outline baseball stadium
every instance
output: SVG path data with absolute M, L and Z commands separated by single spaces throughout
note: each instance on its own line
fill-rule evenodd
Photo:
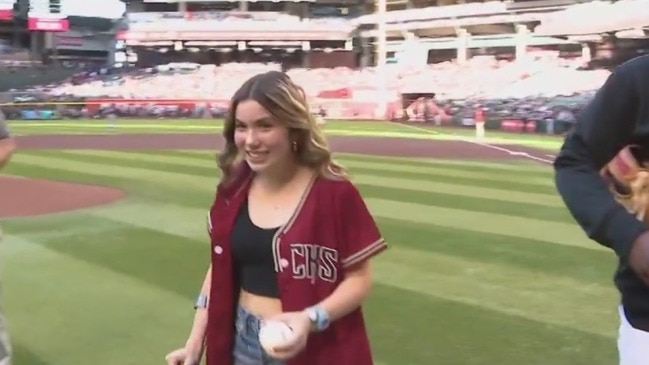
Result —
M 613 252 L 587 238 L 556 193 L 552 163 L 578 114 L 609 76 L 613 67 L 649 51 L 649 9 L 645 1 L 535 0 L 472 1 L 468 0 L 241 0 L 93 0 L 93 4 L 72 0 L 0 0 L 0 107 L 18 147 L 0 174 L 0 201 L 2 305 L 12 343 L 14 365 L 134 365 L 165 364 L 165 354 L 184 343 L 194 318 L 193 306 L 211 256 L 205 221 L 220 174 L 216 157 L 223 145 L 223 123 L 232 94 L 252 75 L 272 70 L 284 71 L 302 88 L 338 162 L 348 169 L 390 248 L 373 261 L 373 289 L 363 308 L 376 365 L 590 365 L 615 363 L 619 296 L 611 282 L 617 260 Z

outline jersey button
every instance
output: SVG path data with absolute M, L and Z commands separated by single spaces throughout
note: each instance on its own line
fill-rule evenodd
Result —
M 216 245 L 214 248 L 214 252 L 219 255 L 223 253 L 223 248 L 220 246 Z
M 289 261 L 287 259 L 283 258 L 280 260 L 280 264 L 282 268 L 287 268 L 289 265 Z

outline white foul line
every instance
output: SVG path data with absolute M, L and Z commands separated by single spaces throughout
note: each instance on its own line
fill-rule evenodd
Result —
M 530 153 L 519 151 L 515 151 L 502 147 L 470 139 L 454 134 L 442 133 L 428 129 L 408 124 L 398 123 L 399 125 L 427 133 L 453 137 L 453 139 L 473 144 L 492 149 L 502 152 L 509 155 L 514 156 L 521 157 L 540 162 L 548 164 L 552 164 L 554 160 L 539 157 L 528 154 Z M 552 156 L 551 154 L 546 156 Z

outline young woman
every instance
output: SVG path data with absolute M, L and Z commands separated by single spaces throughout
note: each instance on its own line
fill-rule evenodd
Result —
M 324 137 L 312 115 L 302 90 L 281 72 L 269 72 L 252 77 L 235 93 L 224 128 L 225 146 L 219 158 L 222 177 L 208 217 L 212 262 L 205 279 L 191 333 L 185 347 L 168 354 L 168 364 L 198 364 L 205 343 L 207 365 L 369 365 L 373 363 L 361 307 L 372 286 L 369 259 L 387 248 L 379 230 L 355 186 L 347 179 L 345 170 L 333 160 Z M 280 319 L 292 328 L 294 335 L 289 343 L 272 351 L 272 357 L 260 346 L 258 335 L 262 322 Z

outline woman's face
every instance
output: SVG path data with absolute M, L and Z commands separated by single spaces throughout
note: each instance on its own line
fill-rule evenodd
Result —
M 234 141 L 240 153 L 253 171 L 257 173 L 262 173 L 275 168 L 284 166 L 292 160 L 292 150 L 287 127 L 274 119 L 262 105 L 253 100 L 244 100 L 238 104 L 235 114 L 235 124 Z

